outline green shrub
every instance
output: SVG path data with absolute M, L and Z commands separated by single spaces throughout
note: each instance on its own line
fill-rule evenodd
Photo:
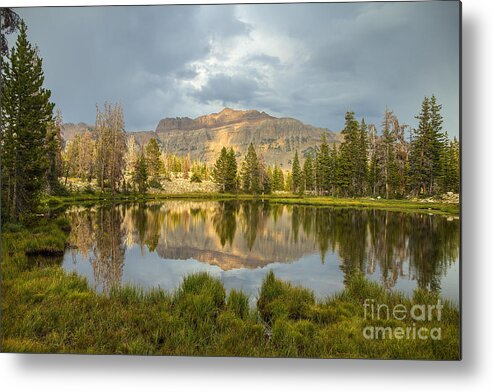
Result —
M 163 189 L 161 183 L 157 179 L 153 179 L 148 182 L 148 187 L 150 188 L 162 190 Z
M 273 272 L 269 271 L 261 286 L 260 295 L 257 304 L 258 309 L 263 320 L 270 323 L 279 318 L 301 319 L 310 317 L 311 308 L 315 304 L 315 300 L 313 292 L 305 288 L 293 286 L 289 283 L 276 279 Z
M 213 302 L 216 307 L 220 308 L 224 307 L 226 295 L 225 290 L 220 280 L 211 276 L 207 273 L 202 272 L 200 273 L 192 274 L 185 277 L 177 292 L 176 298 L 178 301 L 185 296 L 190 294 L 197 295 L 210 296 Z
M 191 175 L 190 182 L 197 183 L 201 183 L 202 181 L 202 180 L 199 174 L 195 172 Z

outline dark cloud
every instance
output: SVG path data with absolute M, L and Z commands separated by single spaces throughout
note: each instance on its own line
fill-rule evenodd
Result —
M 275 115 L 296 117 L 308 123 L 337 130 L 342 129 L 345 110 L 352 110 L 369 122 L 380 123 L 385 106 L 390 106 L 403 122 L 415 125 L 414 117 L 425 95 L 435 94 L 443 105 L 444 128 L 454 135 L 458 135 L 459 65 L 459 2 L 410 2 L 406 3 L 360 3 L 194 6 L 48 8 L 18 9 L 19 14 L 27 21 L 30 39 L 38 45 L 44 61 L 47 87 L 53 91 L 53 99 L 62 110 L 66 121 L 94 121 L 95 104 L 107 101 L 121 101 L 124 107 L 128 129 L 151 129 L 164 116 L 196 116 L 218 110 L 225 106 L 263 110 Z

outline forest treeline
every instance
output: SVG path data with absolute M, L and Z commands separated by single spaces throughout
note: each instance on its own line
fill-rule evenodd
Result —
M 441 106 L 434 97 L 425 97 L 418 115 L 419 125 L 406 136 L 407 126 L 400 124 L 395 113 L 386 109 L 380 131 L 373 125 L 357 121 L 353 112 L 347 112 L 340 145 L 329 145 L 324 136 L 321 144 L 305 151 L 295 152 L 290 170 L 268 164 L 251 143 L 244 157 L 239 157 L 234 148 L 223 148 L 214 165 L 210 168 L 206 163 L 163 151 L 157 139 L 152 139 L 142 147 L 125 130 L 124 115 L 122 105 L 105 103 L 102 108 L 96 106 L 96 120 L 94 130 L 78 135 L 65 145 L 62 135 L 63 118 L 50 100 L 51 92 L 43 86 L 44 78 L 41 59 L 36 48 L 27 40 L 27 28 L 22 20 L 16 20 L 19 33 L 12 50 L 2 57 L 1 142 L 2 218 L 6 221 L 15 221 L 36 211 L 42 193 L 63 194 L 68 192 L 69 178 L 77 178 L 86 184 L 86 191 L 94 191 L 93 183 L 100 192 L 145 193 L 149 188 L 162 189 L 164 182 L 180 178 L 193 182 L 214 181 L 221 192 L 230 193 L 267 194 L 278 191 L 345 197 L 366 196 L 400 198 L 410 195 L 417 196 L 459 191 L 459 143 L 456 139 L 450 140 L 442 130 Z
M 410 131 L 410 137 L 405 138 L 407 126 L 401 125 L 393 111 L 385 110 L 380 132 L 372 124 L 366 125 L 364 119 L 358 122 L 353 112 L 346 113 L 345 126 L 341 133 L 343 137 L 342 143 L 329 145 L 324 134 L 321 144 L 300 154 L 296 151 L 293 157 L 291 170 L 284 170 L 278 165 L 267 165 L 263 156 L 258 153 L 251 143 L 244 157 L 239 159 L 234 148 L 223 147 L 213 167 L 208 167 L 206 163 L 191 160 L 189 156 L 178 156 L 162 150 L 157 139 L 152 139 L 144 146 L 139 146 L 133 136 L 126 138 L 124 130 L 114 126 L 105 126 L 98 120 L 94 131 L 87 131 L 70 142 L 62 153 L 65 181 L 70 177 L 76 177 L 89 182 L 97 177 L 100 189 L 110 188 L 112 192 L 117 191 L 145 192 L 149 187 L 161 190 L 163 181 L 170 181 L 178 177 L 197 182 L 212 180 L 218 185 L 220 191 L 226 193 L 268 194 L 277 191 L 346 197 L 371 196 L 389 198 L 402 198 L 409 195 L 417 196 L 459 191 L 459 143 L 457 139 L 450 140 L 442 130 L 441 106 L 434 96 L 424 98 L 421 109 L 418 128 Z M 123 115 L 120 107 L 107 106 L 102 118 L 119 117 L 118 124 L 123 124 Z
M 441 106 L 434 97 L 424 97 L 420 113 L 416 117 L 419 121 L 418 128 L 410 131 L 410 140 L 405 140 L 407 125 L 401 125 L 397 116 L 386 108 L 380 134 L 374 125 L 366 125 L 364 119 L 357 121 L 354 112 L 347 112 L 345 118 L 345 127 L 341 132 L 343 139 L 339 146 L 333 143 L 330 147 L 324 134 L 321 144 L 312 150 L 304 151 L 302 163 L 297 150 L 292 160 L 291 171 L 284 172 L 279 166 L 267 166 L 263 158 L 257 154 L 252 143 L 238 172 L 234 150 L 223 148 L 213 170 L 213 177 L 224 192 L 239 191 L 250 193 L 270 193 L 274 191 L 287 191 L 302 194 L 306 192 L 313 194 L 346 197 L 369 196 L 391 198 L 402 198 L 406 196 L 427 196 L 447 192 L 459 192 L 460 180 L 460 147 L 457 139 L 450 140 L 442 130 Z

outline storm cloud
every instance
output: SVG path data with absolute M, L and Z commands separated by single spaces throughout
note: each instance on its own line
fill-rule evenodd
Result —
M 310 124 L 338 131 L 343 127 L 345 111 L 352 110 L 369 123 L 380 124 L 386 106 L 394 111 L 402 122 L 414 127 L 423 97 L 435 94 L 443 106 L 444 130 L 457 137 L 459 129 L 459 2 L 382 3 L 170 6 L 25 8 L 16 10 L 27 23 L 29 39 L 38 46 L 44 62 L 46 88 L 51 88 L 53 100 L 61 110 L 66 122 L 94 122 L 95 105 L 107 101 L 123 103 L 127 130 L 152 130 L 162 117 L 188 116 L 193 117 L 221 110 L 225 106 L 240 109 L 255 109 L 279 116 L 294 117 Z

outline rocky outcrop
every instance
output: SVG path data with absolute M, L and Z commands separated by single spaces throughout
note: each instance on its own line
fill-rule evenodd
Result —
M 277 164 L 286 169 L 290 167 L 296 149 L 302 156 L 314 150 L 315 146 L 320 144 L 325 132 L 329 143 L 340 143 L 340 137 L 338 133 L 331 132 L 327 129 L 307 125 L 298 120 L 290 118 L 276 118 L 266 113 L 253 110 L 239 111 L 227 108 L 220 112 L 194 119 L 186 118 L 167 118 L 160 121 L 156 129 L 156 133 L 163 148 L 167 151 L 180 155 L 188 155 L 192 158 L 212 164 L 217 158 L 223 146 L 233 147 L 239 160 L 244 156 L 250 143 L 254 145 L 258 153 L 263 156 L 267 164 Z
M 203 116 L 193 119 L 187 117 L 181 118 L 167 118 L 160 120 L 155 132 L 164 132 L 177 130 L 184 131 L 189 131 L 202 129 L 215 128 L 245 122 L 253 122 L 275 118 L 264 112 L 260 112 L 255 110 L 234 110 L 229 108 L 225 108 L 221 112 Z

